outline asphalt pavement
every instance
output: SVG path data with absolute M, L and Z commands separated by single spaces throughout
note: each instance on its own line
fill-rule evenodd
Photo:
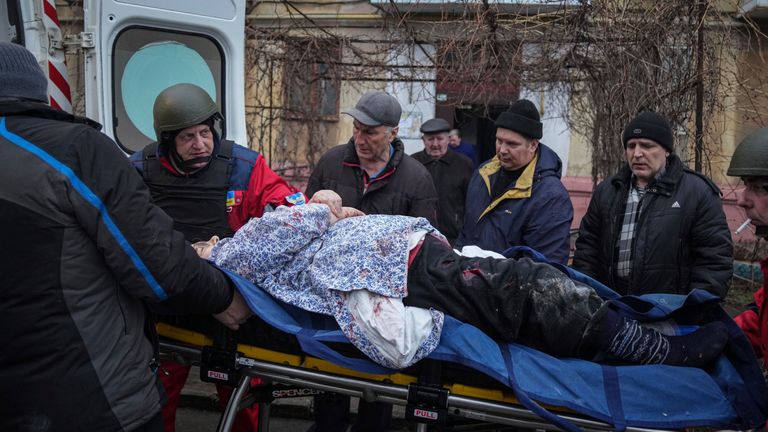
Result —
M 177 410 L 176 432 L 215 432 L 220 418 L 220 412 L 209 409 L 202 409 L 190 407 L 182 407 Z M 308 430 L 312 424 L 312 421 L 303 419 L 294 419 L 279 417 L 272 417 L 270 421 L 270 432 L 304 432 Z

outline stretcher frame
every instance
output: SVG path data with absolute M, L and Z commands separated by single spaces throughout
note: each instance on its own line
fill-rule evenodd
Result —
M 398 372 L 388 375 L 367 374 L 337 366 L 332 363 L 306 355 L 287 354 L 248 345 L 238 344 L 236 353 L 231 351 L 231 367 L 237 370 L 240 376 L 219 422 L 217 432 L 230 432 L 236 414 L 249 390 L 251 377 L 256 377 L 268 382 L 300 387 L 356 397 L 370 402 L 379 401 L 407 407 L 414 400 L 409 400 L 410 391 L 419 385 L 419 378 Z M 498 425 L 537 430 L 560 430 L 559 428 L 518 403 L 511 390 L 486 389 L 460 384 L 453 384 L 442 387 L 445 407 L 428 407 L 424 410 L 429 413 L 431 408 L 444 408 L 446 413 L 459 418 Z M 202 334 L 160 323 L 157 333 L 173 340 L 160 342 L 161 353 L 179 356 L 205 367 L 204 350 L 213 345 L 213 340 Z M 585 431 L 611 431 L 615 429 L 612 425 L 560 408 L 547 407 L 557 411 L 558 416 L 569 421 Z M 260 403 L 260 431 L 269 432 L 269 403 Z M 627 427 L 626 431 L 637 432 L 662 431 L 657 429 Z M 427 423 L 435 423 L 428 421 L 424 423 L 417 422 L 417 431 L 427 431 Z

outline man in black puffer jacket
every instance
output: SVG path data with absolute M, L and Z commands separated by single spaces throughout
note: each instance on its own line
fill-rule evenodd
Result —
M 669 123 L 659 114 L 644 111 L 629 123 L 622 135 L 627 163 L 617 174 L 598 185 L 582 221 L 572 266 L 624 294 L 667 293 L 684 294 L 695 288 L 706 290 L 722 298 L 726 296 L 732 272 L 733 247 L 718 188 L 710 179 L 687 168 L 674 153 L 672 132 Z

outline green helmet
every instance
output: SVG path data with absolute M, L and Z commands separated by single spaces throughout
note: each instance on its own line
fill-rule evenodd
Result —
M 153 109 L 154 128 L 158 142 L 169 141 L 173 132 L 203 123 L 212 118 L 214 120 L 222 118 L 217 106 L 205 90 L 195 85 L 187 83 L 180 83 L 167 88 L 158 95 L 155 101 Z
M 743 139 L 734 152 L 729 167 L 726 175 L 740 177 L 768 177 L 768 128 L 762 128 Z

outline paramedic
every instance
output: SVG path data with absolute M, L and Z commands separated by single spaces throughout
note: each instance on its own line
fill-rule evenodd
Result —
M 262 155 L 226 139 L 217 132 L 216 124 L 223 125 L 224 121 L 217 106 L 205 90 L 192 84 L 184 83 L 165 88 L 156 98 L 153 109 L 154 125 L 157 141 L 131 156 L 131 160 L 143 177 L 155 203 L 173 218 L 175 227 L 191 242 L 207 239 L 214 235 L 225 237 L 230 236 L 251 218 L 261 216 L 267 207 L 299 202 L 303 202 L 303 196 L 270 169 Z M 164 359 L 161 363 L 161 380 L 168 395 L 168 403 L 162 408 L 166 432 L 175 431 L 175 417 L 181 391 L 192 366 Z M 206 316 L 173 317 L 160 315 L 159 320 L 190 330 L 195 330 L 210 335 L 214 333 L 213 324 Z M 245 432 L 258 429 L 258 404 L 238 412 L 233 428 L 234 432 Z M 220 403 L 224 407 L 232 390 L 229 386 L 217 385 Z M 254 331 L 253 326 L 246 324 L 239 332 L 240 338 L 247 338 L 246 333 Z
M 737 204 L 745 210 L 747 216 L 755 227 L 755 234 L 759 237 L 768 238 L 768 128 L 761 128 L 743 140 L 736 149 L 727 172 L 728 176 L 739 176 L 744 183 L 745 188 L 739 195 Z M 756 354 L 765 361 L 768 356 L 768 309 L 766 305 L 765 288 L 768 283 L 768 257 L 760 263 L 764 277 L 762 286 L 754 295 L 755 303 L 751 304 L 749 309 L 736 317 L 735 320 L 745 333 L 752 344 Z
M 627 162 L 617 174 L 598 185 L 582 220 L 572 266 L 623 294 L 638 295 L 648 293 L 686 294 L 694 288 L 706 290 L 722 298 L 726 295 L 732 272 L 733 245 L 722 204 L 720 189 L 707 177 L 688 169 L 674 152 L 674 140 L 671 126 L 665 118 L 655 112 L 642 112 L 626 125 L 622 138 Z
M 334 147 L 323 155 L 310 177 L 306 191 L 309 196 L 321 189 L 333 190 L 340 195 L 344 206 L 355 208 L 369 214 L 405 215 L 426 218 L 435 224 L 437 216 L 437 193 L 430 174 L 424 166 L 405 153 L 404 144 L 397 136 L 402 110 L 397 98 L 383 92 L 373 91 L 364 94 L 347 114 L 353 118 L 353 135 L 348 143 Z M 349 414 L 350 397 L 331 393 L 315 396 L 315 432 L 346 431 Z M 380 402 L 368 403 L 361 399 L 355 429 L 369 432 L 388 431 L 393 406 Z
M 573 208 L 567 191 L 561 181 L 562 162 L 554 151 L 539 141 L 542 137 L 542 125 L 538 110 L 530 100 L 523 99 L 516 102 L 496 119 L 496 155 L 477 169 L 469 183 L 463 229 L 455 246 L 474 245 L 484 249 L 502 253 L 511 246 L 528 246 L 542 253 L 551 261 L 566 264 L 570 253 L 570 228 L 573 216 Z
M 173 221 L 151 202 L 149 191 L 113 141 L 99 132 L 100 124 L 51 108 L 47 103 L 47 79 L 32 54 L 18 45 L 0 42 L 0 193 L 0 224 L 3 240 L 23 246 L 0 259 L 0 347 L 0 431 L 162 431 L 161 392 L 158 381 L 156 336 L 147 316 L 147 303 L 171 313 L 213 314 L 234 329 L 251 313 L 223 273 L 196 257 L 180 233 L 173 230 Z
M 504 342 L 517 341 L 554 355 L 592 359 L 597 357 L 630 363 L 682 365 L 700 367 L 712 361 L 722 350 L 728 336 L 723 322 L 712 322 L 685 336 L 666 336 L 632 319 L 622 317 L 610 302 L 604 302 L 591 287 L 575 281 L 553 266 L 526 258 L 508 259 L 467 257 L 457 254 L 439 233 L 423 219 L 402 216 L 374 215 L 346 218 L 337 222 L 326 205 L 310 204 L 290 208 L 282 207 L 260 218 L 253 219 L 230 239 L 211 240 L 210 259 L 220 266 L 235 271 L 282 301 L 319 313 L 333 314 L 343 332 L 350 327 L 360 329 L 347 336 L 353 343 L 360 339 L 388 341 L 383 337 L 376 337 L 387 324 L 365 324 L 360 321 L 378 313 L 356 313 L 362 309 L 351 304 L 350 294 L 364 289 L 370 296 L 384 297 L 390 302 L 401 298 L 404 305 L 428 311 L 437 310 L 478 328 L 494 339 Z M 436 346 L 427 339 L 418 346 L 426 355 Z M 406 334 L 417 331 L 420 325 L 400 330 Z M 364 340 L 358 347 L 368 354 Z M 432 319 L 441 327 L 443 319 Z

